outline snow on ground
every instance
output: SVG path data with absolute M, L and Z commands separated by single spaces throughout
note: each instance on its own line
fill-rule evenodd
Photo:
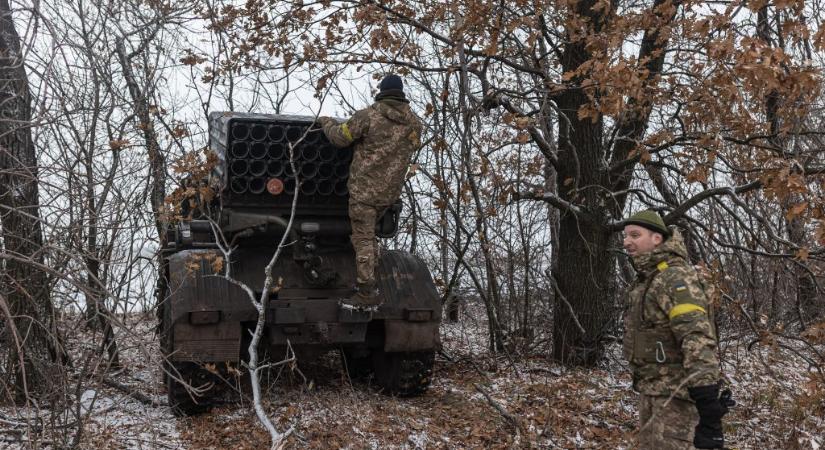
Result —
M 65 392 L 70 398 L 70 407 L 62 411 L 53 411 L 43 408 L 22 408 L 0 407 L 0 448 L 61 448 L 70 446 L 79 434 L 79 448 L 127 448 L 134 449 L 187 448 L 186 443 L 179 440 L 178 425 L 169 408 L 148 406 L 101 382 L 101 377 L 105 376 L 123 385 L 140 392 L 159 403 L 165 402 L 165 394 L 160 384 L 158 347 L 154 329 L 153 316 L 132 316 L 129 322 L 118 327 L 118 342 L 123 369 L 106 372 L 93 365 L 98 364 L 97 347 L 87 342 L 99 342 L 91 337 L 88 331 L 79 327 L 68 327 L 64 332 L 68 352 L 72 357 L 73 369 Z M 3 420 L 16 423 L 27 422 L 35 427 L 4 426 Z M 42 424 L 46 431 L 38 433 L 37 428 Z
M 296 427 L 287 448 L 394 449 L 510 448 L 589 449 L 633 449 L 637 399 L 621 360 L 619 344 L 611 346 L 604 364 L 595 369 L 566 369 L 540 356 L 488 356 L 485 321 L 469 319 L 457 324 L 442 325 L 443 352 L 438 355 L 432 385 L 425 395 L 415 398 L 391 398 L 377 392 L 369 382 L 351 382 L 341 368 L 339 356 L 333 351 L 314 364 L 301 364 L 302 373 L 311 383 L 296 374 L 285 373 L 270 387 L 268 408 L 281 430 Z M 825 395 L 816 367 L 804 359 L 811 352 L 799 343 L 788 340 L 769 344 L 727 343 L 724 353 L 724 369 L 739 404 L 726 418 L 730 446 L 742 449 L 784 448 L 817 450 L 825 446 Z M 79 448 L 152 449 L 156 448 L 235 449 L 266 449 L 268 436 L 258 424 L 248 402 L 224 406 L 193 418 L 174 418 L 166 407 L 149 407 L 104 384 L 88 384 L 79 394 L 81 409 L 92 409 L 84 419 Z M 129 332 L 119 334 L 125 370 L 110 377 L 157 400 L 164 399 L 158 369 L 157 346 L 149 317 L 128 325 Z M 13 428 L 2 420 L 19 420 L 21 412 L 2 407 L 0 417 L 0 448 L 21 448 L 20 433 L 2 434 Z

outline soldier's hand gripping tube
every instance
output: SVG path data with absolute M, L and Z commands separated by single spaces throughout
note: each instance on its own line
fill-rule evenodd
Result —
M 727 410 L 727 406 L 723 406 L 720 401 L 718 384 L 694 387 L 688 389 L 690 397 L 694 400 L 699 417 L 699 422 L 695 429 L 695 433 L 693 442 L 696 449 L 724 449 L 724 438 L 721 419 Z

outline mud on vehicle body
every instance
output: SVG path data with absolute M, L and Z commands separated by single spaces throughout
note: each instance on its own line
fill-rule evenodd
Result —
M 305 117 L 224 113 L 211 113 L 210 118 L 210 146 L 218 160 L 208 182 L 217 192 L 215 199 L 203 208 L 208 212 L 170 226 L 163 254 L 164 275 L 159 281 L 161 345 L 164 356 L 164 373 L 170 404 L 178 415 L 204 411 L 220 394 L 228 376 L 245 360 L 250 333 L 258 314 L 242 288 L 223 277 L 226 266 L 214 240 L 216 230 L 237 248 L 232 252 L 231 277 L 249 286 L 259 297 L 264 284 L 264 270 L 287 226 L 296 189 L 299 196 L 289 242 L 273 271 L 274 278 L 283 280 L 278 291 L 269 293 L 262 352 L 275 360 L 284 353 L 288 341 L 301 360 L 335 349 L 343 350 L 345 364 L 353 376 L 371 375 L 383 392 L 399 395 L 421 394 L 429 384 L 435 351 L 439 345 L 440 302 L 430 274 L 421 260 L 408 252 L 382 251 L 377 268 L 378 289 L 384 304 L 374 313 L 341 308 L 340 300 L 354 294 L 355 281 L 354 252 L 349 239 L 348 196 L 346 185 L 353 149 L 335 149 L 320 132 L 308 131 L 313 119 Z M 375 231 L 386 238 L 397 233 L 400 201 L 379 219 Z M 205 388 L 197 395 L 185 389 L 186 383 Z

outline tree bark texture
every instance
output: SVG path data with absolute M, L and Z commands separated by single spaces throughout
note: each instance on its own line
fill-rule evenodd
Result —
M 39 213 L 37 160 L 31 134 L 31 98 L 18 35 L 13 23 L 9 0 L 0 0 L 0 223 L 2 230 L 3 269 L 0 273 L 0 294 L 7 299 L 14 329 L 6 329 L 4 346 L 8 349 L 5 372 L 10 378 L 10 385 L 14 387 L 14 396 L 20 399 L 32 394 L 46 394 L 59 349 L 53 324 L 53 311 L 47 274 L 44 270 L 43 240 Z M 13 338 L 15 331 L 20 340 Z

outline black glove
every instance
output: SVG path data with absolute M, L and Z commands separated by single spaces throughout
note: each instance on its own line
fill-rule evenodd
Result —
M 719 397 L 719 401 L 722 407 L 723 414 L 727 414 L 730 408 L 734 407 L 736 405 L 736 401 L 732 397 L 732 393 L 730 389 L 724 389 L 721 393 Z
M 694 387 L 688 389 L 690 397 L 694 400 L 699 416 L 699 424 L 695 427 L 694 446 L 698 449 L 719 449 L 724 448 L 724 439 L 721 419 L 728 409 L 726 401 L 725 406 L 720 402 L 719 391 L 719 386 L 716 384 L 712 385 Z

